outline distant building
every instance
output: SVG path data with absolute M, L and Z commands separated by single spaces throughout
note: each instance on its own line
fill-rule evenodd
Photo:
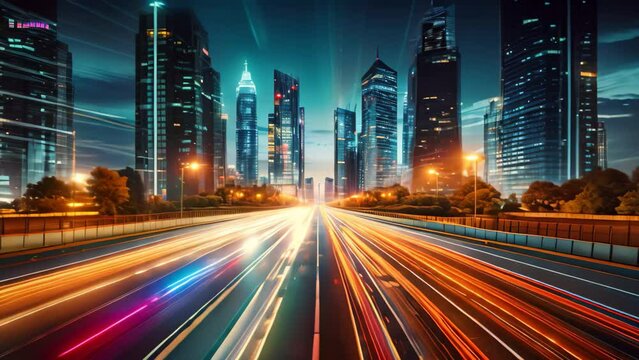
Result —
M 12 0 L 0 2 L 0 73 L 0 169 L 0 201 L 11 201 L 24 193 L 29 183 L 35 183 L 45 176 L 56 176 L 66 180 L 70 179 L 74 170 L 74 141 L 73 114 L 72 57 L 66 44 L 58 40 L 57 16 L 58 8 L 57 1 L 29 1 Z
M 326 177 L 324 183 L 324 202 L 330 202 L 334 200 L 335 198 L 335 186 L 334 179 L 329 177 Z
M 402 142 L 402 164 L 400 172 L 398 174 L 401 180 L 401 184 L 406 186 L 411 187 L 412 179 L 413 154 L 414 142 L 415 119 L 413 101 L 409 102 L 408 97 L 408 93 L 404 94 L 403 107 L 403 111 Z
M 607 169 L 608 165 L 607 160 L 607 137 L 606 133 L 605 122 L 599 120 L 597 131 L 597 152 L 598 166 L 602 169 Z
M 236 170 L 236 167 L 232 166 L 228 166 L 226 170 L 225 186 L 228 187 L 234 187 L 238 185 L 239 185 L 238 174 Z
M 303 142 L 304 120 L 304 109 L 299 107 L 299 80 L 275 69 L 274 74 L 274 113 L 269 115 L 269 142 L 268 146 L 269 152 L 269 183 L 294 196 L 297 189 L 301 189 L 304 178 L 304 155 Z
M 342 198 L 348 196 L 357 192 L 357 152 L 356 129 L 356 112 L 340 108 L 334 110 L 334 146 L 335 144 L 334 165 L 335 191 L 338 198 Z
M 501 179 L 498 170 L 497 162 L 501 160 L 501 151 L 500 151 L 498 138 L 501 119 L 501 98 L 496 98 L 491 100 L 484 116 L 484 180 L 499 189 L 501 185 Z
M 154 191 L 170 200 L 177 200 L 180 196 L 180 170 L 183 164 L 196 162 L 201 165 L 198 171 L 184 171 L 184 194 L 196 194 L 200 192 L 214 192 L 216 188 L 224 186 L 224 175 L 226 168 L 226 120 L 222 115 L 222 110 L 219 73 L 212 69 L 208 45 L 208 35 L 194 13 L 186 9 L 174 9 L 158 8 L 157 54 L 157 152 L 155 152 L 154 135 L 154 30 L 152 13 L 142 14 L 139 19 L 139 29 L 136 39 L 136 168 L 141 173 L 147 189 L 152 195 Z M 157 185 L 153 182 L 157 173 Z M 157 170 L 154 166 L 157 158 Z
M 597 157 L 597 17 L 596 0 L 541 1 L 537 0 L 502 0 L 501 5 L 501 47 L 503 112 L 501 126 L 500 144 L 502 151 L 502 160 L 499 166 L 503 181 L 502 192 L 522 194 L 531 182 L 539 180 L 561 183 L 571 178 L 576 178 L 590 171 L 598 164 Z
M 245 62 L 241 79 L 237 87 L 236 94 L 236 160 L 239 183 L 245 186 L 257 185 L 258 177 L 258 146 L 257 113 L 256 108 L 257 102 L 255 85 L 248 70 L 248 64 Z
M 313 177 L 309 177 L 304 180 L 304 185 L 303 189 L 304 193 L 304 198 L 306 203 L 315 203 L 315 188 L 314 181 Z
M 391 185 L 397 180 L 397 72 L 380 60 L 378 55 L 374 62 L 361 79 L 362 99 L 362 140 L 363 191 L 379 187 Z
M 409 109 L 414 109 L 414 137 L 412 157 L 412 191 L 428 191 L 434 188 L 437 179 L 443 192 L 452 192 L 461 185 L 462 162 L 460 100 L 460 55 L 455 43 L 454 7 L 447 8 L 434 7 L 425 15 L 421 23 L 420 39 L 413 63 L 409 70 Z M 439 178 L 435 179 L 427 172 L 432 169 L 439 173 Z

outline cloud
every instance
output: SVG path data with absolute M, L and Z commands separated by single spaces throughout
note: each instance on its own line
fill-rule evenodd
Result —
M 633 28 L 629 29 L 621 30 L 620 31 L 601 34 L 598 39 L 600 43 L 611 43 L 629 40 L 639 37 L 639 28 Z
M 632 94 L 636 95 L 637 85 L 639 82 L 639 63 L 629 64 L 628 63 L 627 68 L 603 75 L 599 77 L 598 86 L 598 96 L 605 98 L 618 98 L 623 95 Z

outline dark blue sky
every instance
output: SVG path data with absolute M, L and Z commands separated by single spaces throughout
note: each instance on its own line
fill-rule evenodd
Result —
M 214 68 L 221 72 L 225 109 L 230 118 L 228 126 L 228 164 L 235 163 L 235 88 L 241 76 L 243 60 L 248 60 L 258 94 L 258 123 L 264 131 L 268 112 L 272 111 L 272 73 L 274 67 L 300 77 L 301 99 L 307 115 L 307 176 L 332 177 L 333 146 L 332 133 L 332 113 L 335 106 L 358 108 L 357 118 L 359 127 L 360 78 L 373 61 L 378 45 L 381 59 L 398 71 L 400 92 L 406 91 L 406 74 L 409 61 L 408 42 L 415 37 L 415 28 L 429 1 L 405 0 L 296 0 L 166 0 L 167 6 L 193 7 L 209 34 L 210 48 Z M 83 172 L 95 165 L 121 167 L 134 164 L 134 37 L 137 30 L 137 14 L 147 8 L 147 1 L 129 0 L 60 0 L 60 38 L 69 44 L 74 57 L 74 76 L 76 107 L 100 113 L 76 117 L 78 137 L 78 166 Z M 599 31 L 599 76 L 600 117 L 606 120 L 609 131 L 609 165 L 628 171 L 639 163 L 639 147 L 635 144 L 639 131 L 639 6 L 636 0 L 600 0 Z M 462 95 L 463 143 L 465 151 L 481 150 L 482 145 L 482 117 L 488 99 L 499 95 L 499 0 L 457 0 L 456 5 L 456 35 L 462 58 Z M 261 172 L 265 174 L 266 134 L 260 131 Z M 102 120 L 116 120 L 116 125 Z

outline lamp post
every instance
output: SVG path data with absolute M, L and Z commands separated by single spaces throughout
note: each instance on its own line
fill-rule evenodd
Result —
M 479 159 L 479 156 L 475 154 L 471 154 L 471 155 L 466 156 L 466 159 L 473 162 L 474 164 L 474 212 L 473 221 L 474 223 L 476 218 L 477 212 L 477 163 Z
M 183 163 L 180 168 L 181 172 L 181 182 L 180 203 L 180 218 L 184 217 L 183 216 L 183 210 L 184 190 L 184 169 L 187 168 L 194 170 L 196 170 L 200 167 L 198 163 Z
M 439 196 L 439 190 L 438 179 L 439 173 L 434 169 L 429 169 L 428 172 L 428 174 L 433 175 L 435 175 L 436 181 L 436 197 L 438 200 Z

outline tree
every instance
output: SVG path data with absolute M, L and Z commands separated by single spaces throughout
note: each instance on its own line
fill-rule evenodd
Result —
M 563 183 L 559 188 L 561 200 L 565 202 L 570 201 L 576 198 L 578 194 L 582 192 L 587 184 L 584 179 L 572 179 Z
M 615 208 L 620 205 L 620 197 L 636 187 L 630 180 L 627 174 L 615 169 L 608 168 L 604 170 L 597 169 L 585 175 L 583 179 L 586 185 L 583 191 L 576 196 L 574 200 L 568 202 L 561 207 L 561 210 L 565 212 L 597 214 L 616 214 Z
M 452 206 L 460 209 L 466 213 L 471 213 L 474 211 L 475 201 L 475 178 L 469 178 L 450 198 L 450 202 Z M 491 212 L 495 210 L 495 200 L 499 200 L 502 194 L 491 185 L 478 178 L 477 181 L 477 213 L 480 214 Z
M 621 215 L 639 215 L 639 190 L 633 190 L 635 191 L 630 191 L 625 194 L 619 198 L 620 202 L 619 206 L 615 208 L 616 212 Z
M 63 181 L 58 179 L 54 176 L 51 177 L 44 177 L 35 184 L 28 184 L 27 189 L 24 194 L 24 203 L 23 205 L 26 211 L 48 212 L 59 211 L 66 211 L 67 200 L 71 195 L 70 187 Z
M 544 181 L 535 181 L 529 185 L 528 189 L 522 196 L 522 202 L 530 211 L 550 211 L 555 210 L 561 198 L 561 191 L 559 187 L 552 182 Z
M 639 166 L 633 170 L 633 171 L 631 175 L 631 180 L 634 184 L 639 186 Z
M 126 203 L 129 199 L 129 190 L 126 185 L 127 181 L 127 177 L 122 177 L 116 172 L 103 167 L 97 167 L 91 171 L 91 177 L 87 182 L 88 186 L 87 188 L 91 196 L 93 196 L 100 209 L 101 214 L 115 215 L 122 204 Z
M 135 213 L 144 212 L 148 207 L 145 190 L 145 186 L 139 173 L 130 167 L 123 168 L 125 169 L 118 170 L 118 174 L 122 177 L 127 177 L 126 185 L 129 190 L 129 199 L 123 206 L 127 213 Z

